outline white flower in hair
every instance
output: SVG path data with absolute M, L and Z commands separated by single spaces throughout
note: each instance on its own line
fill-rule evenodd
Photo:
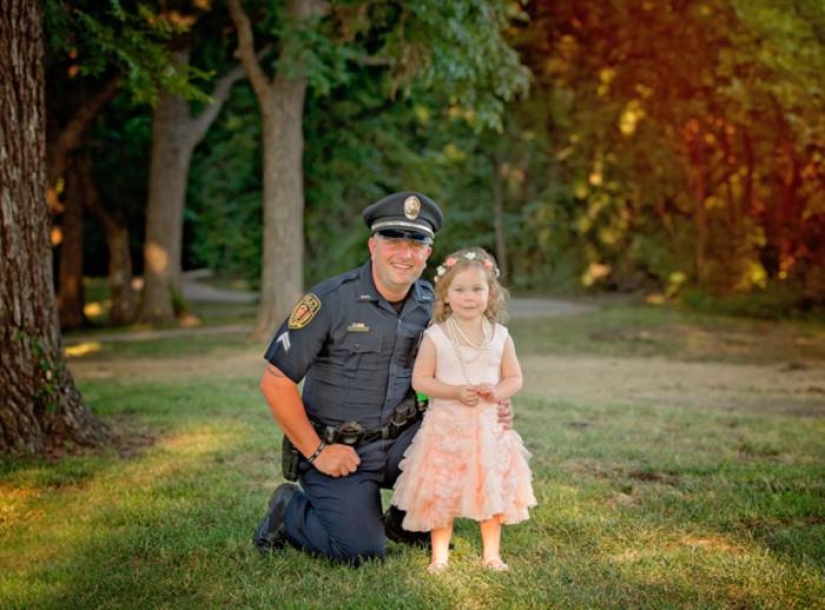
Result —
M 475 259 L 477 255 L 475 252 L 468 252 L 464 254 L 464 258 L 471 260 Z

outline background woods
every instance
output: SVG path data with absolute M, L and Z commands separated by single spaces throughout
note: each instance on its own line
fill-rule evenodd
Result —
M 825 297 L 825 9 L 819 0 L 615 0 L 583 2 L 489 0 L 469 2 L 198 0 L 79 2 L 44 0 L 41 13 L 26 13 L 37 35 L 13 27 L 20 2 L 4 8 L 4 43 L 16 54 L 34 37 L 43 41 L 43 75 L 19 73 L 34 100 L 42 87 L 45 113 L 42 168 L 11 141 L 26 118 L 12 110 L 27 105 L 20 93 L 17 106 L 4 105 L 3 149 L 36 183 L 25 186 L 4 177 L 4 198 L 30 202 L 25 214 L 4 207 L 4 357 L 21 363 L 39 349 L 56 372 L 61 371 L 58 323 L 47 310 L 53 298 L 64 331 L 87 326 L 83 277 L 108 277 L 110 324 L 171 323 L 186 311 L 180 288 L 181 270 L 204 267 L 226 277 L 243 278 L 260 293 L 255 336 L 265 339 L 308 284 L 363 261 L 365 233 L 359 210 L 392 190 L 423 189 L 443 204 L 449 221 L 434 254 L 473 243 L 495 251 L 511 289 L 544 293 L 644 290 L 652 296 L 776 317 L 821 310 Z M 70 379 L 39 381 L 39 368 L 18 368 L 35 393 L 72 386 Z M 19 298 L 36 294 L 28 307 L 45 307 L 41 317 L 22 323 Z M 10 282 L 27 255 L 38 274 Z M 30 199 L 42 185 L 49 216 Z M 13 62 L 3 67 L 4 87 L 12 85 Z M 39 67 L 38 56 L 21 60 Z
M 258 333 L 265 336 L 310 282 L 361 260 L 360 207 L 389 190 L 425 183 L 453 218 L 445 241 L 457 246 L 472 239 L 497 252 L 514 288 L 567 291 L 589 287 L 628 290 L 643 287 L 698 298 L 751 294 L 776 303 L 781 311 L 817 305 L 825 291 L 823 240 L 823 8 L 817 1 L 697 1 L 570 3 L 548 1 L 467 3 L 326 2 L 286 4 L 232 0 L 227 3 L 180 3 L 178 10 L 136 12 L 146 20 L 166 20 L 181 30 L 165 38 L 170 65 L 179 67 L 183 51 L 201 78 L 198 90 L 170 96 L 160 87 L 155 106 L 117 101 L 104 105 L 87 141 L 96 189 L 109 199 L 130 198 L 150 187 L 144 203 L 126 210 L 136 274 L 145 274 L 143 319 L 171 317 L 181 267 L 205 266 L 230 275 L 242 274 L 261 289 Z M 90 89 L 89 77 L 54 76 L 68 92 Z M 120 155 L 131 168 L 127 177 L 100 170 Z M 98 274 L 103 247 L 94 241 L 86 247 Z M 209 108 L 215 122 L 193 127 L 198 108 Z M 239 61 L 250 80 L 221 88 L 221 79 L 239 76 Z M 71 281 L 60 282 L 61 295 L 73 291 Z M 181 110 L 168 113 L 173 98 Z

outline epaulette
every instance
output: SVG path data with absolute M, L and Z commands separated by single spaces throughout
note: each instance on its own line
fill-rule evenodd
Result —
M 432 302 L 435 296 L 434 293 L 434 287 L 429 281 L 422 279 L 416 280 L 416 285 L 418 293 L 418 300 L 423 301 Z
M 358 279 L 360 271 L 360 269 L 356 268 L 325 280 L 313 287 L 310 291 L 315 294 L 320 298 L 336 290 L 345 283 Z

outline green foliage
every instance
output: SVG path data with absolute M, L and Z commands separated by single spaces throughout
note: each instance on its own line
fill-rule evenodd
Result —
M 799 301 L 818 300 L 823 288 L 821 233 L 824 206 L 820 181 L 825 173 L 822 130 L 825 13 L 820 2 L 744 2 L 616 2 L 579 4 L 540 2 L 529 4 L 530 21 L 512 39 L 534 76 L 530 99 L 508 106 L 506 137 L 486 149 L 497 150 L 498 171 L 518 182 L 506 192 L 508 209 L 529 211 L 520 236 L 511 234 L 514 286 L 535 286 L 541 274 L 532 263 L 535 252 L 551 265 L 558 260 L 572 261 L 577 270 L 567 274 L 588 285 L 629 290 L 648 286 L 653 278 L 665 289 L 676 275 L 717 295 L 758 291 L 769 281 L 787 282 Z
M 815 309 L 825 295 L 825 191 L 821 187 L 825 169 L 823 6 L 815 0 L 701 1 L 566 3 L 493 0 L 458 2 L 334 1 L 323 19 L 300 24 L 286 19 L 281 3 L 247 0 L 244 4 L 256 29 L 257 47 L 273 44 L 261 63 L 270 74 L 304 69 L 311 88 L 304 117 L 306 284 L 363 262 L 366 233 L 359 215 L 365 205 L 394 190 L 416 188 L 442 202 L 448 217 L 432 261 L 454 248 L 475 244 L 496 251 L 493 198 L 500 187 L 512 288 L 531 291 L 658 290 L 670 297 L 694 288 L 714 299 L 777 291 L 801 308 Z M 257 281 L 260 267 L 260 128 L 250 90 L 238 88 L 193 162 L 186 221 L 186 262 Z M 74 3 L 98 25 L 75 19 L 62 2 L 47 2 L 53 47 L 62 62 L 75 47 L 87 72 L 106 55 L 127 72 L 159 65 L 160 55 L 136 50 L 142 38 L 160 47 L 172 31 L 132 3 Z M 135 198 L 146 189 L 140 157 L 146 149 L 148 125 L 130 117 L 122 134 L 113 114 L 104 139 L 99 140 L 101 188 L 110 200 Z M 226 16 L 216 4 L 192 54 L 203 73 L 223 73 L 228 64 Z M 139 246 L 143 220 L 137 212 L 128 216 Z M 93 35 L 56 35 L 74 27 Z M 151 83 L 134 76 L 139 90 Z
M 99 77 L 114 68 L 124 74 L 135 104 L 153 104 L 157 101 L 159 89 L 163 88 L 193 100 L 207 101 L 208 97 L 192 82 L 207 79 L 207 73 L 190 65 L 182 66 L 174 62 L 168 43 L 176 36 L 187 31 L 188 27 L 163 18 L 146 4 L 129 1 L 110 0 L 105 5 L 89 0 L 69 3 L 64 0 L 47 0 L 45 11 L 47 39 L 50 44 L 50 61 L 61 61 L 64 55 L 73 61 L 72 72 L 91 77 Z
M 405 5 L 400 20 L 401 25 L 387 37 L 386 51 L 399 61 L 393 84 L 411 91 L 418 87 L 448 94 L 453 103 L 466 109 L 480 127 L 501 128 L 501 119 L 506 103 L 527 92 L 529 74 L 515 51 L 502 35 L 514 20 L 527 20 L 518 3 L 496 0 L 465 2 L 444 2 L 437 0 L 427 0 Z
M 194 154 L 185 218 L 188 241 L 188 266 L 196 267 L 203 266 L 226 275 L 247 279 L 255 286 L 260 279 L 262 246 L 261 173 L 260 147 L 261 127 L 254 96 L 248 86 L 236 86 L 222 113 Z

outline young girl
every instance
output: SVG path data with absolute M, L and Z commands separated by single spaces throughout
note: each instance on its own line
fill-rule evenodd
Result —
M 503 428 L 497 420 L 497 402 L 513 397 L 522 387 L 522 374 L 513 343 L 506 328 L 497 322 L 503 318 L 507 293 L 498 280 L 499 271 L 491 256 L 478 247 L 452 253 L 437 270 L 433 323 L 425 332 L 413 370 L 412 387 L 430 398 L 430 405 L 421 427 L 400 465 L 402 470 L 395 487 L 392 503 L 407 512 L 402 526 L 409 531 L 431 531 L 431 562 L 427 571 L 434 573 L 446 570 L 453 520 L 457 517 L 471 518 L 480 522 L 483 547 L 483 566 L 494 571 L 507 571 L 510 567 L 500 557 L 501 525 L 520 522 L 528 518 L 528 508 L 536 505 L 527 461 L 529 456 L 518 433 Z

